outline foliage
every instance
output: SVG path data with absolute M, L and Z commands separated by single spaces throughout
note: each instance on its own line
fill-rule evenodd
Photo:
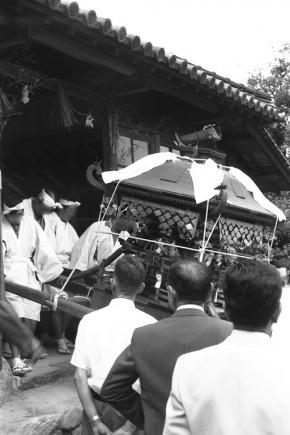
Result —
M 252 74 L 248 80 L 248 85 L 270 96 L 273 103 L 283 112 L 288 116 L 290 115 L 290 44 L 288 43 L 283 45 L 281 49 L 278 51 L 278 55 L 271 66 L 270 73 L 264 77 L 260 70 L 257 74 Z M 274 133 L 279 146 L 283 144 L 285 138 L 286 122 L 281 124 L 279 129 Z

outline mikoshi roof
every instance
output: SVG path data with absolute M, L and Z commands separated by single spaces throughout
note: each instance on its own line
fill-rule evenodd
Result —
M 211 182 L 212 186 L 208 190 L 207 200 L 211 198 L 219 191 L 214 189 L 220 184 L 220 181 L 214 182 L 214 172 L 215 168 L 222 173 L 221 178 L 222 184 L 226 186 L 227 198 L 227 205 L 236 209 L 247 211 L 268 217 L 278 218 L 280 221 L 286 219 L 282 211 L 264 197 L 262 193 L 251 179 L 239 170 L 234 168 L 228 168 L 217 165 L 210 159 L 204 162 L 195 162 L 192 158 L 176 156 L 174 153 L 155 153 L 141 159 L 124 169 L 117 171 L 109 171 L 102 174 L 105 183 L 122 180 L 122 185 L 124 185 L 154 192 L 158 192 L 162 195 L 167 194 L 172 194 L 181 198 L 195 198 L 194 181 L 191 172 L 196 170 L 203 169 L 207 166 L 213 168 L 212 177 L 208 176 L 211 172 L 206 171 L 203 178 L 199 171 L 196 188 L 204 189 L 205 180 L 211 178 Z
M 254 89 L 221 76 L 214 72 L 209 71 L 180 57 L 175 54 L 169 53 L 162 47 L 156 47 L 152 42 L 144 41 L 137 35 L 128 34 L 127 29 L 123 26 L 114 26 L 109 18 L 100 18 L 94 10 L 85 10 L 81 9 L 77 1 L 63 0 L 31 0 L 30 5 L 37 3 L 42 5 L 47 9 L 47 13 L 50 17 L 59 18 L 66 18 L 80 26 L 84 26 L 92 32 L 100 32 L 106 37 L 114 40 L 119 44 L 120 49 L 129 50 L 143 57 L 148 61 L 155 63 L 156 67 L 163 66 L 177 73 L 184 78 L 196 83 L 205 88 L 209 91 L 225 98 L 230 102 L 237 103 L 245 108 L 271 120 L 284 120 L 285 114 L 279 113 L 278 109 L 272 104 L 270 96 Z

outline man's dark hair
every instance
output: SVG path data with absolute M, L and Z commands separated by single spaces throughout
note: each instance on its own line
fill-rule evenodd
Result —
M 6 204 L 9 207 L 13 207 L 17 205 L 23 201 L 24 196 L 17 192 L 12 192 L 14 193 L 6 194 L 4 193 L 2 200 L 2 202 Z
M 126 292 L 132 294 L 136 293 L 139 288 L 144 280 L 145 276 L 144 268 L 142 263 L 138 257 L 131 255 L 124 255 L 117 261 L 115 267 L 114 271 L 114 275 L 117 281 L 119 287 Z
M 38 200 L 39 193 L 40 195 L 43 189 L 49 196 L 51 196 L 54 201 L 57 201 L 58 200 L 58 196 L 55 190 L 50 187 L 51 186 L 45 186 L 47 187 L 42 187 L 42 189 L 37 193 L 36 197 Z
M 282 282 L 279 273 L 275 267 L 265 262 L 257 260 L 246 260 L 242 259 L 233 263 L 225 272 L 223 288 L 227 312 L 234 325 L 244 328 L 249 328 L 265 327 L 271 320 L 279 305 L 282 289 Z
M 126 231 L 131 234 L 133 234 L 135 230 L 136 232 L 137 227 L 136 223 L 133 219 L 129 219 L 125 217 L 119 217 L 115 222 L 114 228 L 116 232 Z
M 201 303 L 206 301 L 209 295 L 211 287 L 211 278 L 209 270 L 205 264 L 189 259 L 185 259 L 176 262 L 170 267 L 168 275 L 168 284 L 172 286 L 176 292 L 179 300 L 185 300 L 198 303 Z

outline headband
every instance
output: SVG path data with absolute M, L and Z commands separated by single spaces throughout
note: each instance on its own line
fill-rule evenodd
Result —
M 49 195 L 45 192 L 45 189 L 42 189 L 38 196 L 39 200 L 46 206 L 54 209 L 57 208 L 62 208 L 62 205 L 59 203 L 54 201 L 54 199 Z
M 21 202 L 13 207 L 8 207 L 5 203 L 4 206 L 3 215 L 6 215 L 12 212 L 13 211 L 24 210 L 24 206 L 23 202 Z
M 60 204 L 64 206 L 74 206 L 78 207 L 82 204 L 80 202 L 76 201 L 71 201 L 61 198 L 59 201 Z

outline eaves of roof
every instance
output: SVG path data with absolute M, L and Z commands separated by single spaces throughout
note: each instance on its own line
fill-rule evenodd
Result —
M 167 53 L 163 47 L 156 47 L 150 42 L 143 42 L 138 35 L 134 35 L 128 34 L 124 26 L 119 27 L 113 26 L 109 18 L 99 18 L 94 10 L 85 10 L 81 9 L 77 1 L 65 0 L 33 0 L 33 2 L 46 6 L 50 13 L 62 14 L 72 21 L 76 21 L 89 28 L 99 31 L 104 35 L 115 40 L 120 44 L 125 44 L 133 52 L 140 53 L 145 57 L 150 59 L 158 64 L 162 64 L 175 71 L 188 80 L 188 79 L 204 87 L 229 101 L 237 103 L 243 107 L 269 120 L 283 121 L 285 117 L 271 102 L 271 98 L 268 95 L 246 86 L 235 82 L 187 61 L 171 53 Z

